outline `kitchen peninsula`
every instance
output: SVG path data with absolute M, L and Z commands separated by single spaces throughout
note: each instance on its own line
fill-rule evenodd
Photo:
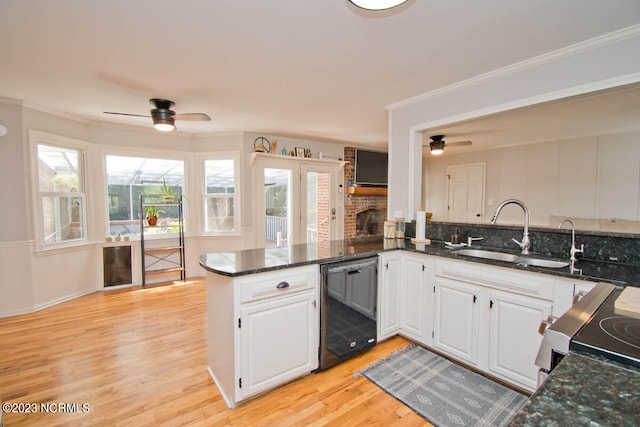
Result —
M 640 277 L 640 266 L 583 259 L 573 267 L 551 268 L 522 265 L 496 260 L 465 257 L 435 239 L 430 245 L 412 244 L 409 240 L 379 239 L 332 241 L 325 245 L 307 244 L 280 247 L 205 254 L 200 257 L 200 264 L 207 272 L 207 290 L 209 370 L 229 407 L 315 370 L 318 362 L 318 338 L 319 264 L 363 258 L 380 255 L 380 269 L 403 254 L 427 269 L 424 297 L 412 294 L 412 300 L 419 304 L 431 298 L 427 309 L 388 310 L 389 288 L 385 288 L 388 278 L 383 270 L 379 276 L 380 289 L 378 295 L 379 316 L 378 333 L 380 340 L 399 333 L 422 344 L 446 351 L 446 337 L 432 319 L 424 319 L 426 313 L 434 313 L 433 299 L 452 281 L 447 276 L 447 268 L 468 268 L 486 279 L 489 287 L 478 290 L 481 299 L 500 284 L 497 278 L 507 276 L 516 286 L 515 295 L 528 301 L 543 301 L 541 313 L 552 314 L 553 305 L 567 309 L 575 290 L 575 285 L 592 285 L 599 280 L 619 285 L 627 285 L 630 278 Z M 459 360 L 530 391 L 535 390 L 535 372 L 521 378 L 499 363 L 494 366 L 489 363 L 489 349 L 481 348 L 480 355 L 475 347 L 475 355 L 466 361 L 465 355 L 452 354 Z M 421 330 L 411 329 L 411 313 L 416 313 Z M 269 354 L 267 349 L 276 349 L 276 354 Z M 284 324 L 282 314 L 286 311 L 286 320 Z M 504 296 L 504 290 L 495 294 Z M 500 274 L 492 273 L 497 267 Z M 435 342 L 432 334 L 435 328 Z

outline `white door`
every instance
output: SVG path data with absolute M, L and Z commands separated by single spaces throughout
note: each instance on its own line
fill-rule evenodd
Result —
M 476 365 L 478 361 L 479 353 L 478 349 L 479 343 L 479 306 L 480 288 L 471 284 L 459 283 L 445 279 L 436 278 L 434 333 L 434 346 L 453 356 Z
M 550 302 L 529 297 L 495 291 L 491 291 L 490 300 L 489 371 L 512 381 L 516 381 L 531 390 L 536 389 L 538 368 L 535 364 L 535 359 L 543 337 L 538 332 L 538 328 L 541 322 L 551 314 L 552 303 Z
M 240 377 L 236 386 L 238 401 L 310 372 L 318 367 L 318 326 L 316 311 L 317 303 L 314 292 L 306 292 L 298 295 L 271 299 L 267 302 L 247 305 L 240 309 Z
M 426 325 L 426 321 L 425 317 L 429 314 L 426 309 L 426 293 L 432 289 L 427 289 L 426 276 L 425 272 L 426 268 L 426 261 L 416 257 L 406 256 L 404 259 L 403 271 L 404 275 L 401 286 L 401 329 L 405 331 L 410 337 L 421 342 L 425 342 L 427 333 L 425 329 Z
M 400 273 L 400 267 L 401 263 L 399 253 L 395 252 L 381 254 L 379 259 L 380 261 L 378 284 L 379 282 L 378 302 L 379 312 L 378 333 L 378 341 L 379 341 L 397 334 L 400 326 L 400 288 L 401 284 Z
M 477 164 L 473 164 L 450 166 L 447 169 L 448 185 L 448 220 L 454 222 L 470 222 L 481 223 L 484 212 L 484 194 L 485 166 L 483 162 Z
M 258 238 L 258 246 L 268 247 L 307 243 L 321 243 L 340 238 L 338 224 L 342 219 L 342 214 L 338 212 L 337 193 L 339 177 L 339 167 L 309 164 L 298 161 L 274 158 L 274 159 L 258 159 L 255 164 L 255 187 L 263 190 L 265 196 L 257 198 L 256 213 L 256 231 Z

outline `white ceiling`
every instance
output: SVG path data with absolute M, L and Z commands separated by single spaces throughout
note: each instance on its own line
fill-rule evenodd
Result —
M 487 72 L 632 25 L 640 22 L 639 0 L 481 0 L 412 0 L 390 11 L 374 12 L 362 11 L 345 0 L 176 0 L 0 0 L 0 97 L 18 99 L 29 105 L 92 121 L 100 121 L 151 128 L 151 119 L 104 115 L 103 111 L 149 114 L 148 98 L 159 97 L 176 101 L 175 112 L 205 112 L 214 119 L 210 122 L 178 122 L 179 131 L 209 133 L 242 131 L 301 136 L 368 145 L 387 145 L 388 114 L 384 106 Z M 442 129 L 442 133 L 450 134 L 453 129 Z

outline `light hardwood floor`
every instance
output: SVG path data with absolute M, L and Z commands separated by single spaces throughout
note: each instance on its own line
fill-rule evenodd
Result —
M 36 403 L 38 412 L 29 414 L 4 413 L 2 419 L 6 427 L 26 425 L 89 425 L 148 426 L 165 425 L 213 426 L 222 425 L 259 426 L 383 425 L 414 426 L 430 424 L 363 377 L 353 378 L 352 374 L 409 343 L 403 338 L 397 337 L 379 344 L 374 349 L 323 372 L 304 377 L 230 410 L 226 406 L 206 369 L 206 291 L 204 278 L 181 284 L 95 293 L 31 314 L 0 319 L 0 400 L 12 403 Z M 87 413 L 43 413 L 40 403 L 89 404 Z

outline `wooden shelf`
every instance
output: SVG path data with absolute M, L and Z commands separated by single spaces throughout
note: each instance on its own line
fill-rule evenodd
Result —
M 301 162 L 318 164 L 322 164 L 332 166 L 336 166 L 343 167 L 347 162 L 341 160 L 327 159 L 329 158 L 322 159 L 302 157 L 292 156 L 284 156 L 276 154 L 265 153 L 257 152 L 253 152 L 251 155 L 251 165 L 258 159 L 275 159 L 288 161 L 293 162 Z
M 169 247 L 148 248 L 145 249 L 145 254 L 155 253 L 171 251 L 177 251 L 182 249 L 184 247 L 180 246 L 173 246 Z
M 172 267 L 168 268 L 150 270 L 146 270 L 145 274 L 150 275 L 156 275 L 172 273 L 177 272 L 182 272 L 186 270 L 182 267 Z M 183 280 L 185 279 L 180 279 Z
M 370 187 L 352 186 L 347 188 L 347 193 L 354 195 L 364 195 L 383 196 L 387 196 L 388 192 L 387 187 Z

